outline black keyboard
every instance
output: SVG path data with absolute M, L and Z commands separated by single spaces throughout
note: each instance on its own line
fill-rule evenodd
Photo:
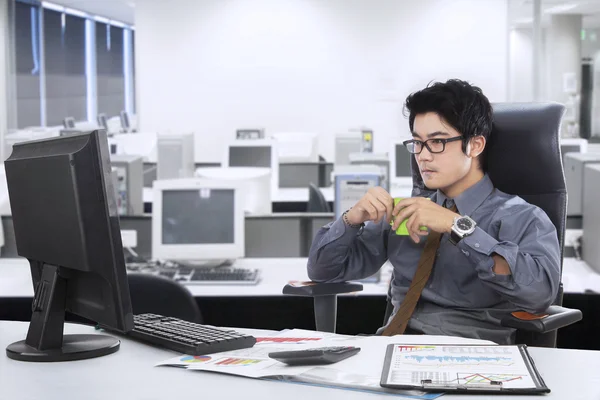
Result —
M 260 280 L 260 269 L 237 268 L 227 266 L 212 268 L 195 268 L 187 265 L 171 263 L 173 265 L 166 266 L 158 264 L 144 263 L 131 263 L 126 265 L 129 272 L 143 272 L 162 276 L 174 280 L 183 284 L 194 285 L 220 285 L 218 284 L 256 285 Z
M 224 328 L 220 328 L 189 322 L 181 319 L 153 314 L 134 315 L 134 329 L 126 334 L 127 336 L 184 354 L 193 355 L 202 355 L 240 349 L 253 347 L 257 340 L 253 336 Z

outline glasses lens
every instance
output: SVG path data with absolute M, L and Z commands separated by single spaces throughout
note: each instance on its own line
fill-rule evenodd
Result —
M 431 149 L 432 152 L 436 153 L 443 152 L 444 148 L 444 143 L 442 140 L 438 139 L 433 139 L 428 141 L 428 144 Z
M 407 149 L 410 153 L 417 153 L 420 149 L 420 143 L 418 142 L 416 143 L 411 141 L 411 142 L 406 143 L 405 145 Z

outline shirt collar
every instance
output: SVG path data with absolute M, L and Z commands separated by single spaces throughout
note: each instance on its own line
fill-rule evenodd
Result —
M 457 207 L 458 212 L 462 215 L 471 215 L 483 202 L 492 192 L 494 188 L 493 183 L 486 173 L 483 178 L 453 199 Z M 436 203 L 441 206 L 447 198 L 443 192 L 438 189 L 436 197 Z

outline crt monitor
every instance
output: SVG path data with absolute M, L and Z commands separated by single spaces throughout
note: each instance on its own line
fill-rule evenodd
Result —
M 107 117 L 105 113 L 99 113 L 97 116 L 97 122 L 99 127 L 108 131 L 108 126 Z
M 157 142 L 157 180 L 181 178 L 190 178 L 194 176 L 195 169 L 194 154 L 194 133 L 188 133 L 186 134 L 168 134 L 158 135 Z
M 74 118 L 72 117 L 66 117 L 63 121 L 63 125 L 65 129 L 73 129 L 76 127 Z
M 390 182 L 398 181 L 404 179 L 411 178 L 411 164 L 412 156 L 403 144 L 403 140 L 392 142 L 389 154 L 390 162 Z
M 239 140 L 231 142 L 226 149 L 223 165 L 225 167 L 250 167 L 271 168 L 271 187 L 272 193 L 275 193 L 279 187 L 279 171 L 278 148 L 275 140 L 269 139 L 255 139 L 246 141 Z
M 127 111 L 124 110 L 120 112 L 120 120 L 122 129 L 126 132 L 128 132 L 130 129 L 130 123 L 129 116 Z
M 102 356 L 118 351 L 120 341 L 108 335 L 62 335 L 66 311 L 121 332 L 129 332 L 133 327 L 133 317 L 121 239 L 119 220 L 112 181 L 106 134 L 98 129 L 90 133 L 15 144 L 11 155 L 5 162 L 5 166 L 18 255 L 29 260 L 34 288 L 33 311 L 26 339 L 9 345 L 6 351 L 9 358 L 25 361 L 66 361 Z
M 238 181 L 226 181 L 198 178 L 186 179 L 161 180 L 154 181 L 153 192 L 152 235 L 152 258 L 157 260 L 180 261 L 201 266 L 202 262 L 229 260 L 244 257 L 245 242 L 244 229 L 244 199 L 242 193 L 243 188 Z

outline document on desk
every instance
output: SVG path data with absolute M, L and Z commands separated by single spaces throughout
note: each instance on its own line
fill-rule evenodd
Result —
M 454 392 L 495 392 L 529 394 L 546 393 L 550 391 L 537 371 L 525 345 L 499 346 L 475 345 L 409 345 L 397 344 L 388 344 L 381 380 L 381 386 L 391 388 Z
M 157 365 L 182 367 L 194 371 L 209 371 L 260 379 L 274 380 L 343 389 L 392 394 L 403 397 L 422 399 L 435 399 L 443 394 L 437 393 L 430 393 L 420 390 L 409 390 L 384 388 L 380 384 L 381 371 L 387 345 L 398 338 L 376 336 L 368 337 L 359 337 L 294 329 L 280 332 L 273 336 L 257 337 L 257 344 L 251 348 L 199 356 L 182 355 L 156 364 Z M 361 348 L 361 352 L 354 356 L 334 364 L 323 366 L 290 366 L 269 358 L 269 352 L 341 345 L 357 346 Z M 449 343 L 462 343 L 467 341 L 461 338 L 448 338 L 432 337 L 437 342 L 445 340 Z M 401 339 L 409 343 L 416 340 L 417 336 L 406 336 Z

